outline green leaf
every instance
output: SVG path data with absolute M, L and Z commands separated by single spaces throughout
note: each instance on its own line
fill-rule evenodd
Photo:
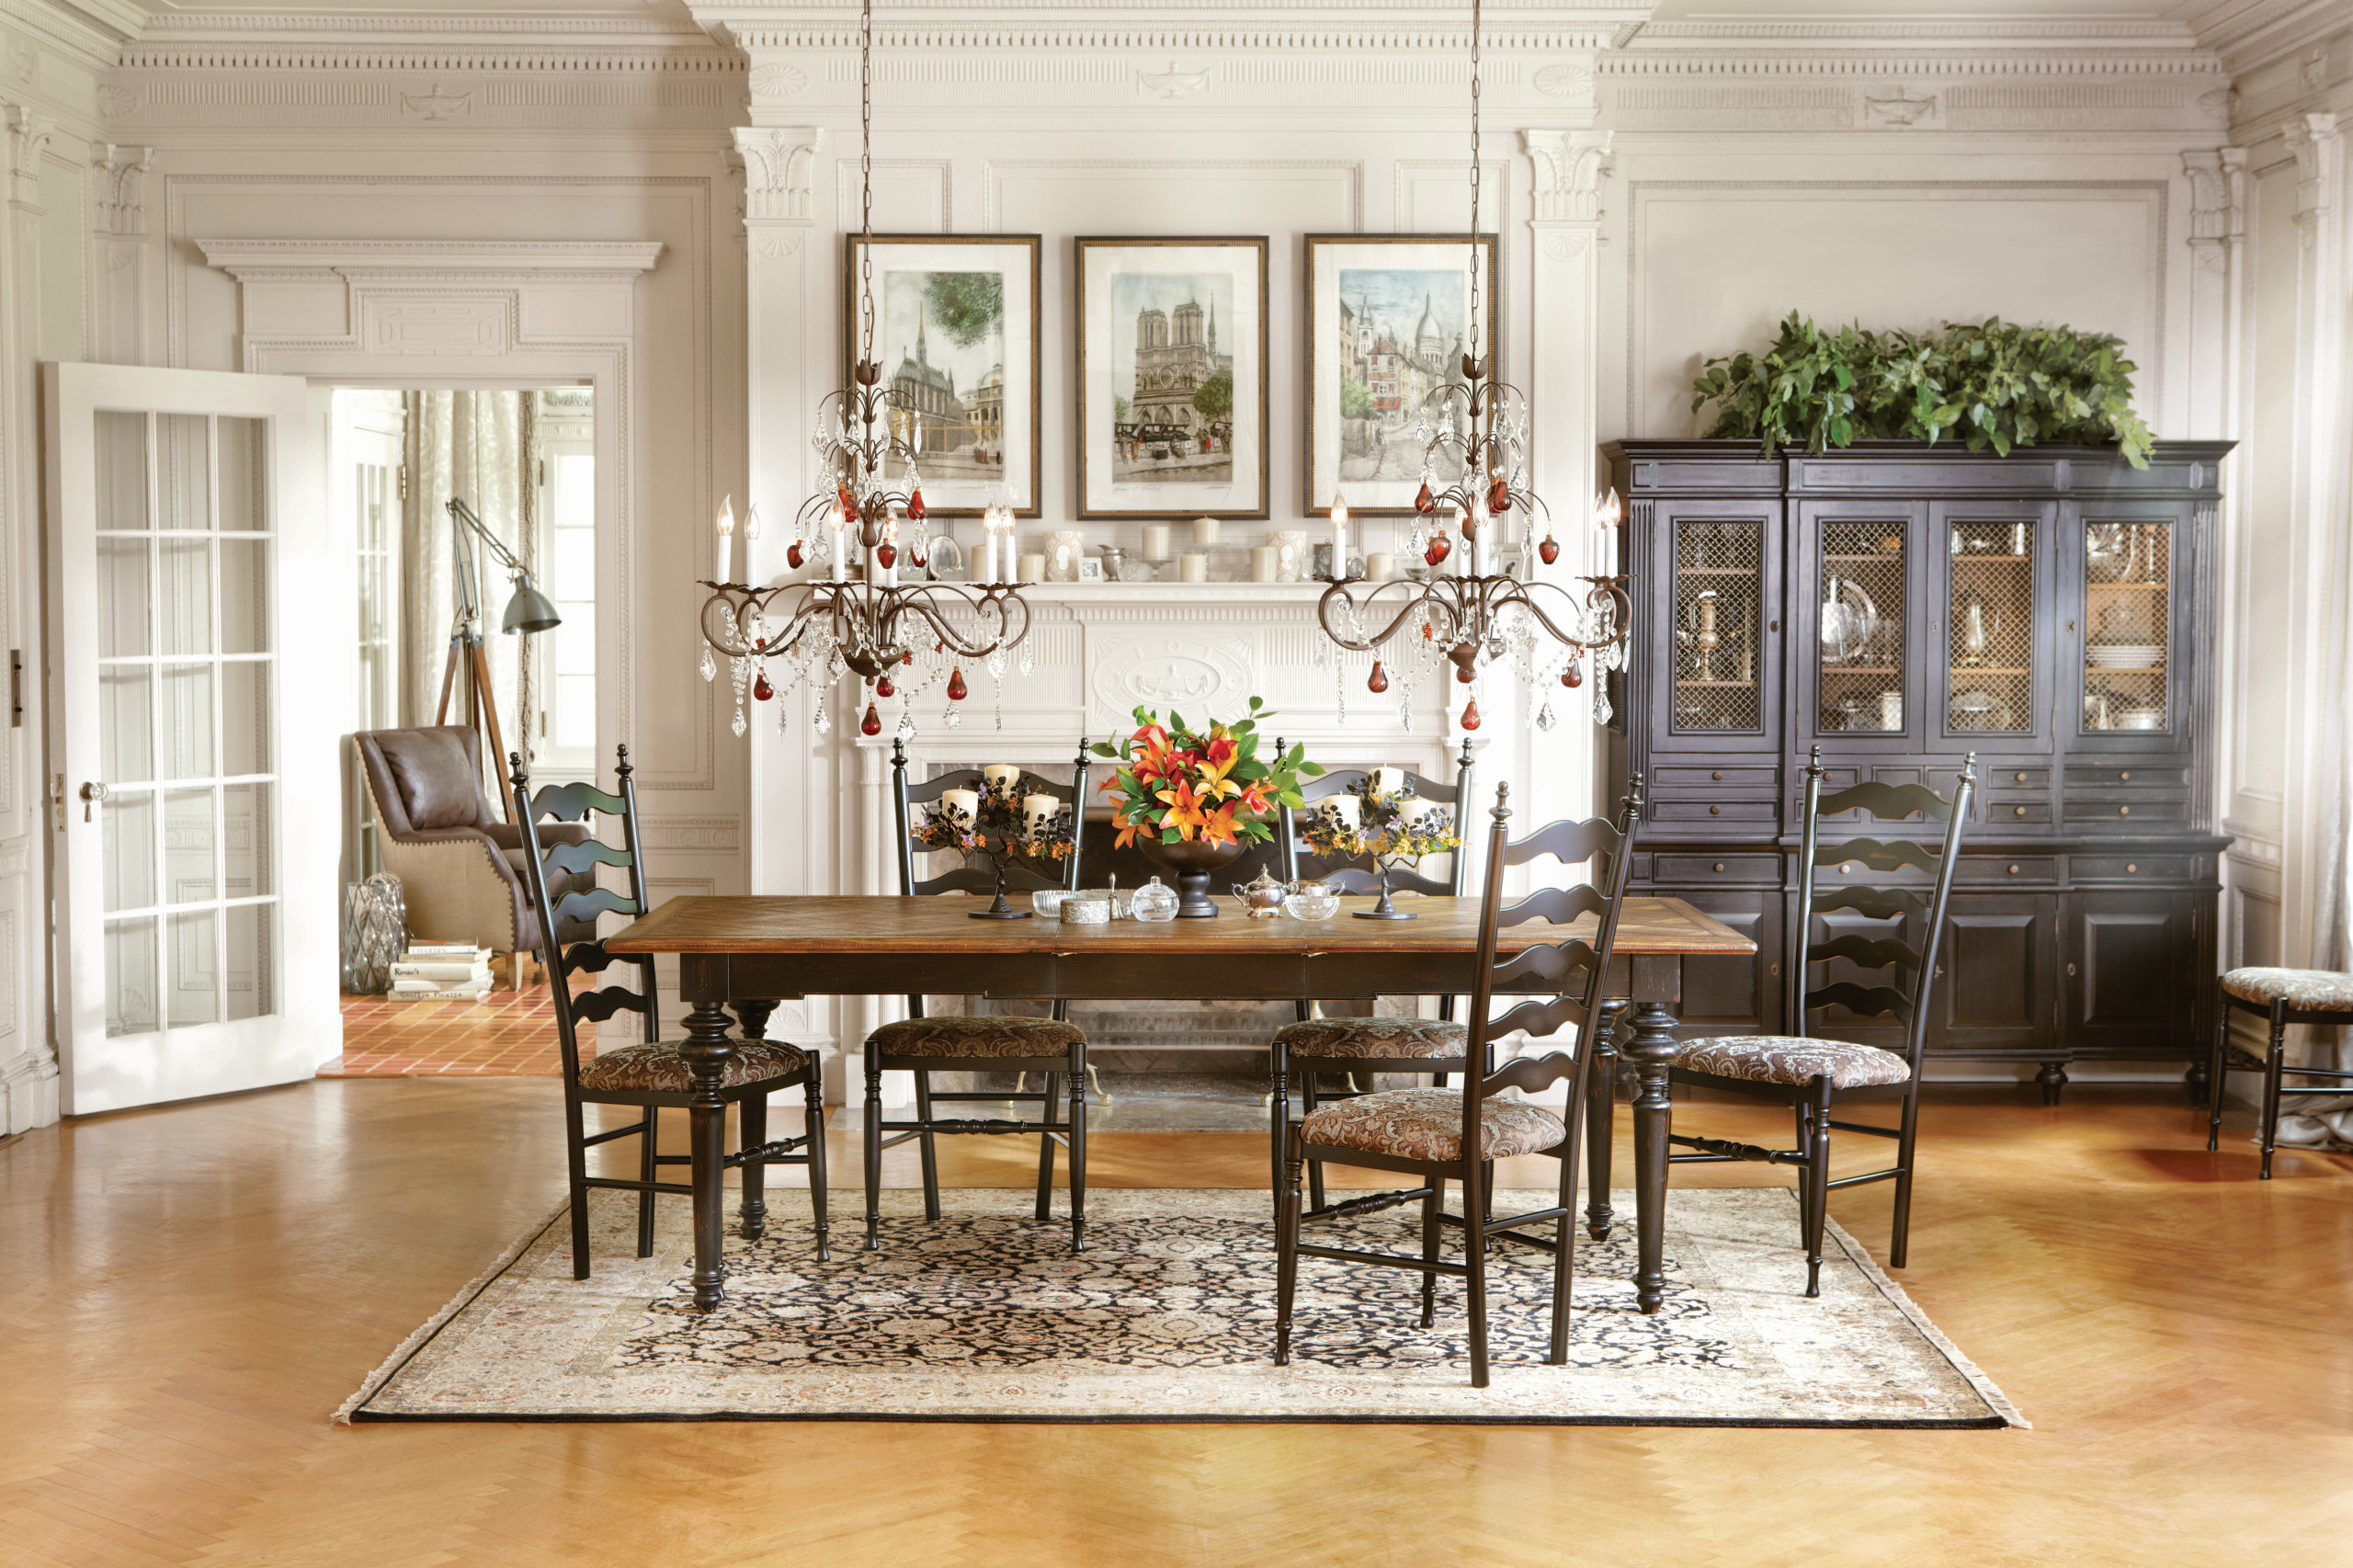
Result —
M 1302 762 L 1297 766 L 1296 771 L 1307 777 L 1313 778 L 1323 776 L 1326 770 L 1323 766 L 1310 762 Z

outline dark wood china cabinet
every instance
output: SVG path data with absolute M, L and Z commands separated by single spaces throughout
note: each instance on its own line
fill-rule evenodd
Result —
M 1781 1031 L 1805 759 L 1819 745 L 1833 791 L 1867 778 L 1951 789 L 1965 753 L 1977 753 L 1979 783 L 1943 940 L 1928 1050 L 1946 1058 L 2037 1062 L 2047 1099 L 2055 1100 L 2073 1061 L 2185 1059 L 2198 1079 L 2211 1026 L 2219 856 L 2230 840 L 2213 830 L 2213 649 L 2217 469 L 2229 442 L 2161 442 L 2144 471 L 2101 449 L 2035 447 L 2001 457 L 1902 441 L 1763 459 L 1750 442 L 1638 440 L 1605 449 L 1628 511 L 1621 563 L 1636 599 L 1636 640 L 1610 732 L 1611 798 L 1640 770 L 1651 800 L 1633 871 L 1636 891 L 1680 895 L 1756 939 L 1756 958 L 1688 961 L 1681 1022 L 1685 1034 Z M 1831 1032 L 1893 1046 L 1895 1030 L 1832 1020 Z

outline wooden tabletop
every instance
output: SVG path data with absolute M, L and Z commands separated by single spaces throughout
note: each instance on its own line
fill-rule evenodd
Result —
M 626 954 L 932 953 L 945 949 L 995 954 L 1158 953 L 1321 955 L 1475 951 L 1480 935 L 1477 900 L 1436 897 L 1399 898 L 1418 915 L 1407 921 L 1363 921 L 1351 913 L 1373 903 L 1371 897 L 1344 897 L 1340 913 L 1324 922 L 1250 918 L 1230 902 L 1218 917 L 1153 924 L 1130 920 L 1086 927 L 1047 919 L 984 920 L 968 917 L 984 901 L 953 894 L 917 898 L 885 896 L 684 896 L 674 898 L 606 940 L 608 950 Z M 1756 950 L 1751 940 L 1677 898 L 1629 895 L 1616 938 L 1620 955 L 1746 955 Z M 1544 938 L 1549 927 L 1540 924 L 1516 928 L 1522 944 Z

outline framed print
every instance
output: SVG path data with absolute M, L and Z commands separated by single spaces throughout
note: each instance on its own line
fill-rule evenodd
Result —
M 1433 236 L 1350 235 L 1308 235 L 1306 276 L 1306 385 L 1308 412 L 1303 505 L 1311 515 L 1323 513 L 1341 495 L 1354 516 L 1411 516 L 1422 479 L 1425 442 L 1415 435 L 1434 390 L 1461 382 L 1470 292 L 1471 241 Z M 1493 236 L 1476 240 L 1481 272 L 1479 347 L 1493 372 L 1499 301 Z M 1461 475 L 1457 454 L 1437 453 L 1438 489 L 1444 488 Z M 1457 399 L 1450 415 L 1459 427 L 1462 406 Z
M 1078 370 L 1077 449 L 1078 517 L 1088 518 L 1198 517 L 1245 519 L 1268 517 L 1267 238 L 1077 239 L 1075 244 Z
M 875 235 L 870 245 L 874 317 L 873 353 L 890 390 L 898 433 L 915 452 L 927 515 L 945 517 L 979 517 L 991 503 L 1003 500 L 1021 517 L 1040 515 L 1040 243 L 1039 236 Z M 862 341 L 862 236 L 846 235 L 843 382 L 847 386 Z M 903 477 L 907 462 L 894 459 L 887 467 L 892 480 Z

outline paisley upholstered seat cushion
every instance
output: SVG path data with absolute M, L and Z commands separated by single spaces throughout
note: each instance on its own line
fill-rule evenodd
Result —
M 2274 1001 L 2284 1001 L 2291 1010 L 2353 1011 L 2353 974 L 2313 970 L 2256 967 L 2236 969 L 2222 975 L 2221 984 L 2230 995 L 2268 1008 Z
M 1467 1049 L 1467 1028 L 1463 1024 L 1432 1019 L 1365 1017 L 1313 1019 L 1287 1025 L 1278 1031 L 1274 1040 L 1295 1058 L 1403 1059 L 1463 1056 Z
M 1734 1079 L 1801 1085 L 1817 1077 L 1828 1077 L 1836 1089 L 1905 1082 L 1911 1073 L 1904 1057 L 1879 1048 L 1847 1041 L 1791 1037 L 1764 1036 L 1704 1039 L 1682 1043 L 1671 1062 L 1674 1067 Z
M 631 1045 L 600 1052 L 581 1066 L 579 1080 L 582 1087 L 594 1090 L 684 1093 L 693 1089 L 691 1071 L 675 1043 L 657 1042 Z M 721 1080 L 725 1086 L 736 1086 L 798 1074 L 807 1062 L 806 1052 L 789 1043 L 763 1040 L 738 1040 Z
M 1434 1162 L 1460 1160 L 1464 1112 L 1461 1096 L 1449 1089 L 1406 1089 L 1365 1095 L 1318 1108 L 1302 1121 L 1302 1135 L 1308 1143 Z M 1566 1130 L 1558 1117 L 1540 1106 L 1489 1099 L 1481 1104 L 1480 1158 L 1504 1158 L 1552 1148 L 1566 1140 Z
M 1065 1021 L 1010 1015 L 951 1016 L 905 1019 L 884 1025 L 869 1036 L 869 1043 L 883 1055 L 915 1057 L 1037 1058 L 1066 1056 L 1073 1045 L 1084 1042 L 1083 1030 Z

